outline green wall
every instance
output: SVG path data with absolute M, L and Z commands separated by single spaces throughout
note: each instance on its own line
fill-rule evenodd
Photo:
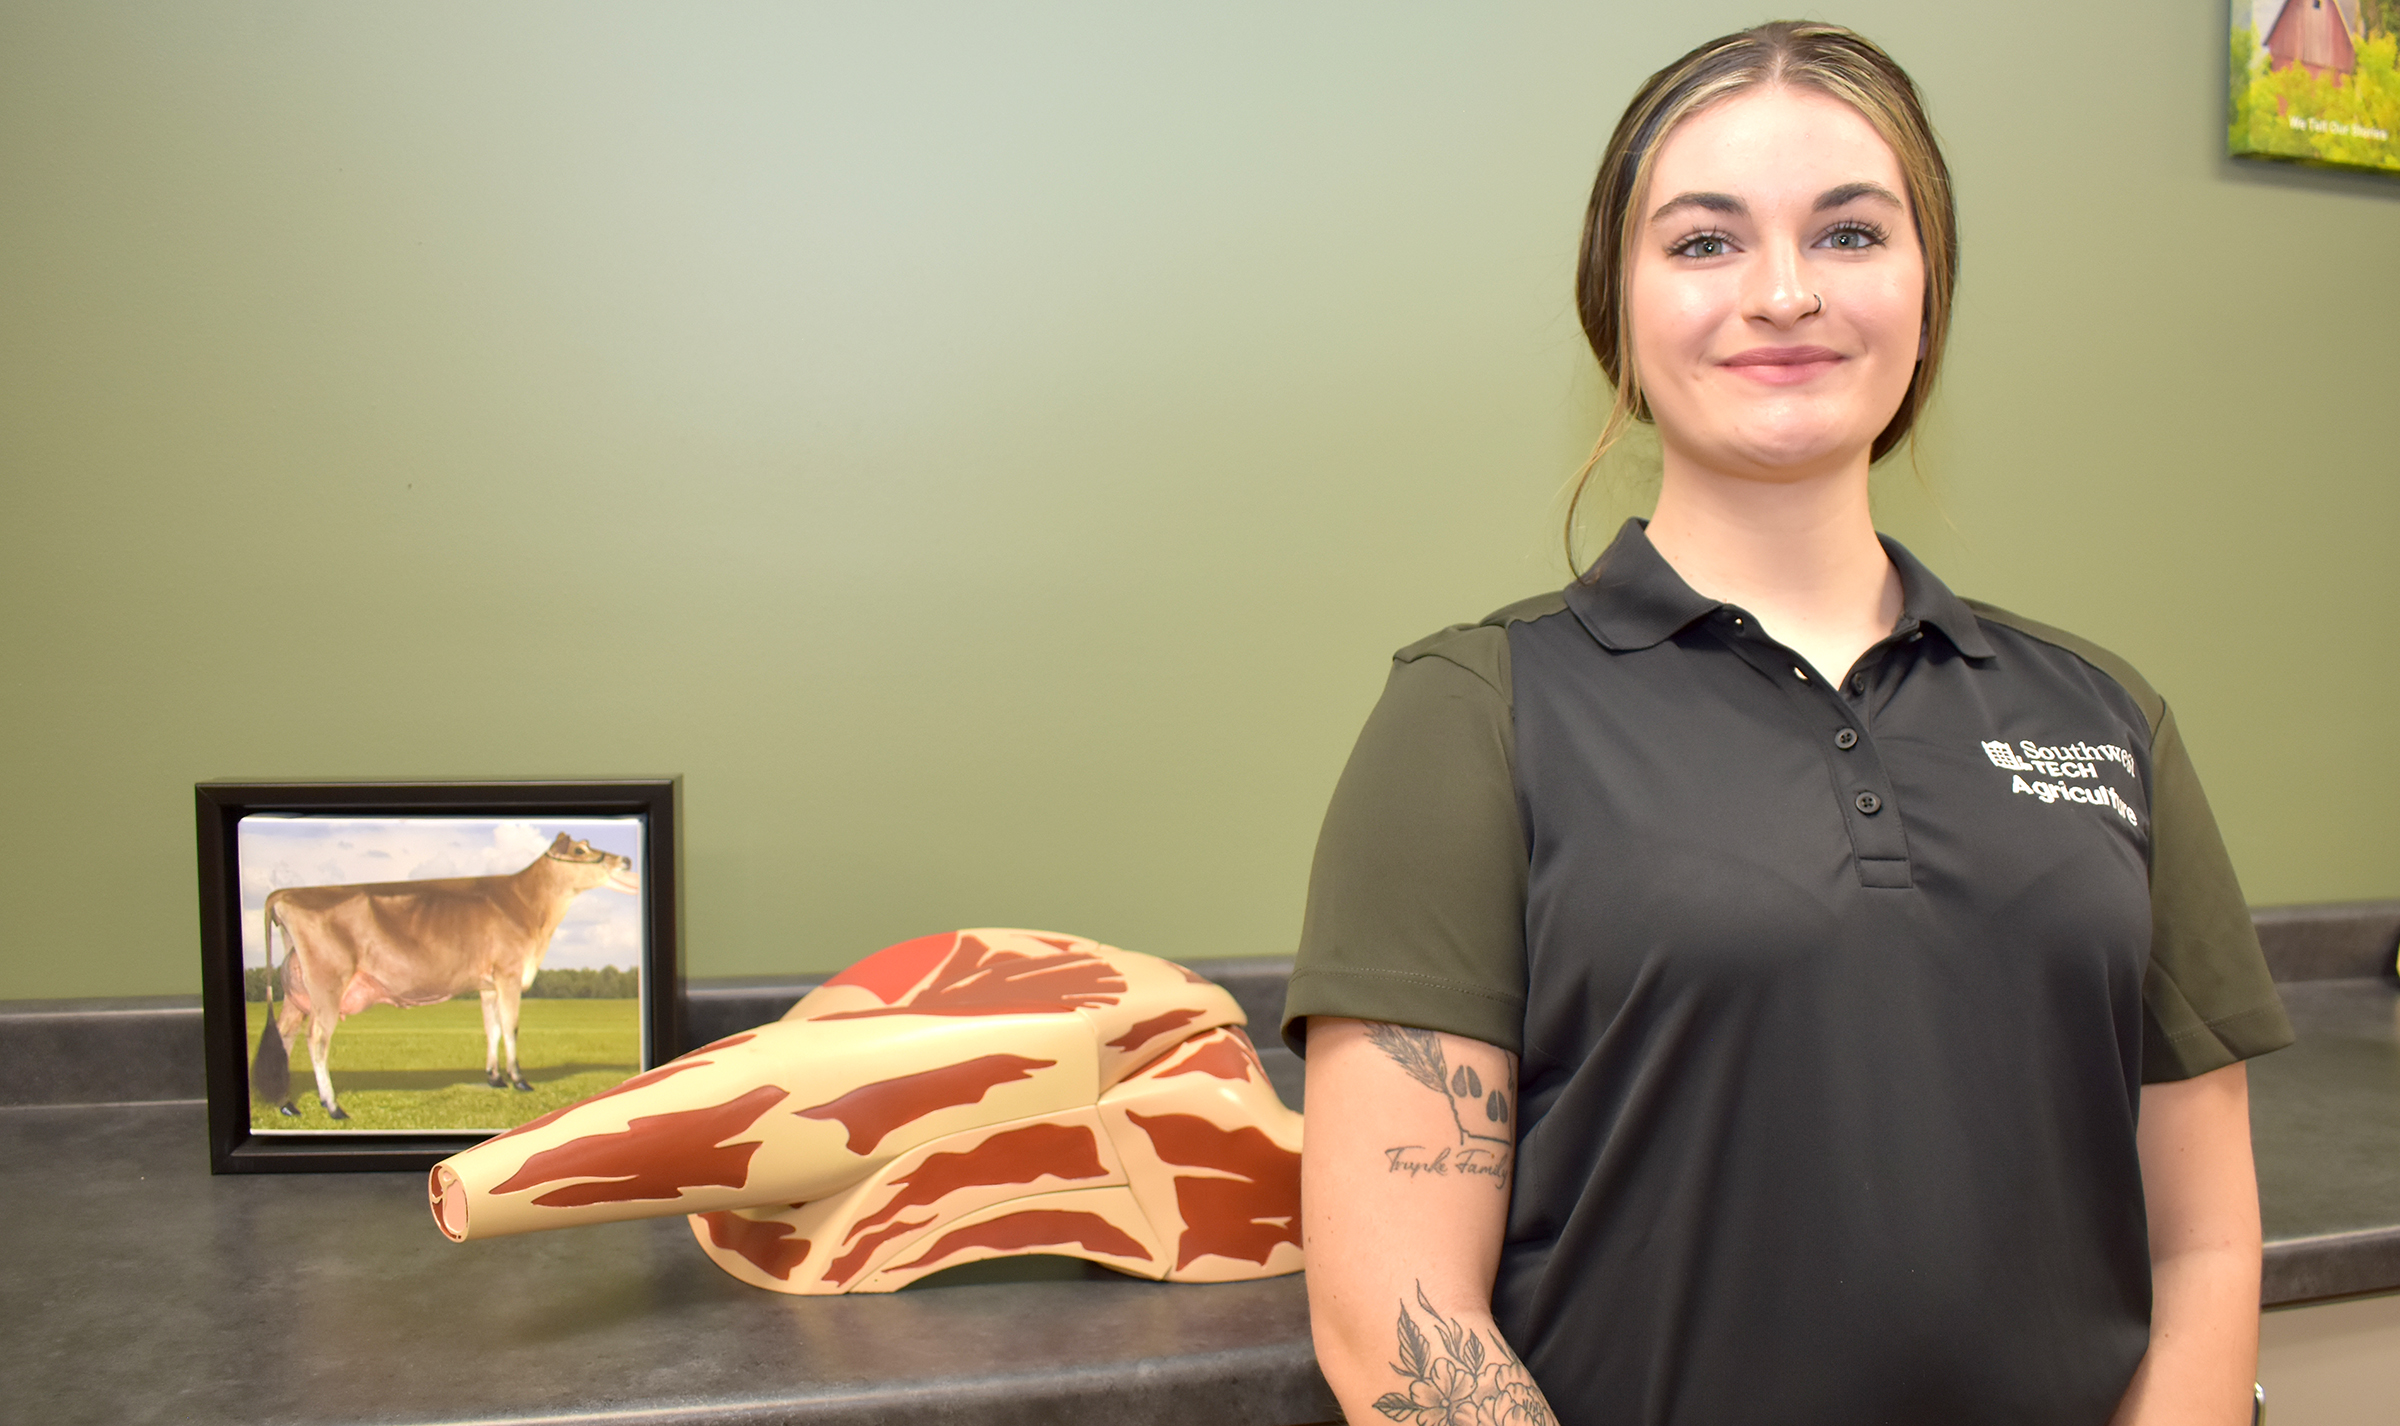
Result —
M 699 975 L 831 967 L 902 936 L 963 924 L 1036 924 L 1178 957 L 1288 952 L 1321 806 L 1395 645 L 1560 580 L 1557 489 L 1595 429 L 1601 392 L 1566 299 L 1578 216 L 1604 133 L 1640 76 L 1700 39 L 1761 17 L 1747 6 L 1289 4 L 120 4 L 0 0 L 0 788 L 0 997 L 188 992 L 198 986 L 190 783 L 199 779 L 685 775 L 689 965 Z M 1925 84 L 1962 187 L 1966 266 L 1950 378 L 1915 481 L 1904 460 L 1880 476 L 1885 522 L 1964 590 L 2077 629 L 2131 656 L 2178 705 L 2254 902 L 2400 894 L 2393 421 L 2400 356 L 2400 183 L 2237 166 L 2222 158 L 2223 5 L 1947 7 L 1876 0 L 1837 13 L 1890 46 Z M 1639 508 L 1638 474 L 1604 503 Z

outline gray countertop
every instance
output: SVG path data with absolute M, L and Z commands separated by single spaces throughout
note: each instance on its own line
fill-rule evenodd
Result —
M 2400 993 L 2389 979 L 2378 977 L 2287 983 L 2279 987 L 2299 1038 L 2293 1046 L 2251 1062 L 2252 1120 L 2267 1248 L 2263 1299 L 2269 1305 L 2400 1288 Z
M 74 1083 L 108 1082 L 127 1098 L 172 1080 L 139 1069 L 145 1053 L 180 1075 L 182 1034 L 196 1080 L 197 1016 L 164 1003 L 0 1006 L 0 1122 L 0 1334 L 0 1420 L 52 1423 L 648 1423 L 1085 1422 L 1289 1426 L 1337 1414 L 1311 1359 L 1301 1278 L 1209 1286 L 1153 1284 L 1054 1259 L 974 1264 L 887 1296 L 792 1298 L 750 1289 L 710 1265 L 678 1218 L 453 1245 L 431 1228 L 419 1174 L 210 1175 L 200 1102 L 66 1103 Z M 2283 986 L 2301 1042 L 2253 1064 L 2253 1105 L 2268 1248 L 2265 1299 L 2270 1306 L 2400 1286 L 2400 989 L 2379 966 L 2392 942 L 2309 961 L 2305 925 L 2284 939 L 2278 969 L 2370 972 Z M 703 987 L 694 1009 L 737 1018 L 791 987 Z M 28 1052 L 69 1041 L 106 1044 L 115 1061 L 65 1074 Z M 1246 1001 L 1270 998 L 1263 963 L 1212 968 Z M 1270 1072 L 1296 1102 L 1297 1062 L 1271 1049 Z M 2369 941 L 2400 911 L 2386 903 Z
M 454 1245 L 432 1229 L 418 1173 L 211 1176 L 206 1170 L 204 1113 L 198 1104 L 0 1110 L 0 1249 L 8 1266 L 0 1302 L 0 1419 L 42 1423 L 579 1422 L 699 1422 L 1282 1423 L 1326 1420 L 1336 1414 L 1310 1359 L 1301 1279 L 1204 1286 L 1155 1284 L 1048 1260 L 1019 1266 L 1015 1281 L 965 1268 L 894 1295 L 802 1298 L 767 1293 L 736 1282 L 704 1258 L 683 1219 L 644 1221 Z

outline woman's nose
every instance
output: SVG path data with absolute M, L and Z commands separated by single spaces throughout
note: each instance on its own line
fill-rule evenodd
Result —
M 1753 268 L 1744 295 L 1745 316 L 1763 320 L 1779 328 L 1789 328 L 1821 309 L 1821 304 L 1807 286 L 1798 246 L 1786 243 L 1770 243 Z

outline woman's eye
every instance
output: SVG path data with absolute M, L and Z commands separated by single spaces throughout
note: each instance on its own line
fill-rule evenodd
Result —
M 1862 227 L 1846 227 L 1836 229 L 1821 239 L 1822 245 L 1841 250 L 1860 250 L 1880 244 L 1883 240 L 1882 235 L 1874 230 Z
M 1712 258 L 1725 255 L 1732 250 L 1730 242 L 1725 236 L 1714 234 L 1700 234 L 1687 239 L 1675 249 L 1677 255 L 1696 258 Z

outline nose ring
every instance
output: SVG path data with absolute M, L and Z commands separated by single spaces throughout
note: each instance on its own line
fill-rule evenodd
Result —
M 1802 315 L 1807 316 L 1819 315 L 1824 310 L 1824 306 L 1821 295 L 1812 293 L 1817 306 L 1810 312 Z

